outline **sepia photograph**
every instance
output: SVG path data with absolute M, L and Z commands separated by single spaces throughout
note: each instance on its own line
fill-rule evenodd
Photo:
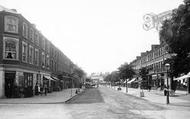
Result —
M 190 119 L 190 0 L 0 0 L 0 119 Z

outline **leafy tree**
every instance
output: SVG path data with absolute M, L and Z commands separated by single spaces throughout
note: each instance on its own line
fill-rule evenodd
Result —
M 182 73 L 186 73 L 189 72 L 190 66 L 190 54 L 189 56 L 190 50 L 190 9 L 190 0 L 185 0 L 184 3 L 184 4 L 179 5 L 179 7 L 178 8 L 173 10 L 172 17 L 170 20 L 167 20 L 163 22 L 163 24 L 162 28 L 160 32 L 160 39 L 162 43 L 166 43 L 168 45 L 168 49 L 167 49 L 169 53 L 174 53 L 177 55 L 175 56 L 174 56 L 170 59 L 172 72 L 170 73 L 174 76 L 177 76 Z
M 86 82 L 91 82 L 93 81 L 89 78 L 86 78 Z
M 117 71 L 113 71 L 111 74 L 111 82 L 116 82 L 120 81 L 119 74 Z
M 113 71 L 112 73 L 107 75 L 104 79 L 104 81 L 109 82 L 113 82 L 111 83 L 119 81 L 119 76 L 117 71 Z
M 143 88 L 147 88 L 148 84 L 148 69 L 146 67 L 143 67 L 139 70 L 139 74 L 142 79 L 141 84 L 142 89 Z
M 139 75 L 140 75 L 142 79 L 146 79 L 147 77 L 148 71 L 146 67 L 142 67 L 139 71 Z
M 109 75 L 105 76 L 104 81 L 107 82 L 111 82 L 111 74 L 107 74 Z
M 131 65 L 130 65 L 127 63 L 126 63 L 122 65 L 118 68 L 119 70 L 119 74 L 120 78 L 124 79 L 123 80 L 127 79 L 131 79 L 133 76 L 134 74 L 135 76 L 135 72 Z
M 129 63 L 125 63 L 118 68 L 119 70 L 119 74 L 120 78 L 124 79 L 122 80 L 130 79 L 134 76 L 132 75 L 135 75 L 135 72 L 133 68 L 132 69 L 132 65 L 127 64 Z M 126 92 L 128 92 L 127 85 L 127 81 L 126 84 Z

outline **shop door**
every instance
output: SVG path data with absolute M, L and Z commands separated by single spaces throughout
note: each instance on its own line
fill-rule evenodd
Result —
M 14 85 L 15 73 L 5 73 L 5 95 L 8 99 L 9 98 L 13 97 L 14 93 Z

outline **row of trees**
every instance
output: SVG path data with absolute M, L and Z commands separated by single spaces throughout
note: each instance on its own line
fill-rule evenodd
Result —
M 118 71 L 114 71 L 107 75 L 104 79 L 104 81 L 114 83 L 119 82 L 123 82 L 127 79 L 132 79 L 132 77 L 136 74 L 133 68 L 132 69 L 132 65 L 127 64 L 129 63 L 125 63 L 121 65 L 118 69 Z
M 129 80 L 127 81 L 130 81 L 135 75 L 142 78 L 141 79 L 142 81 L 140 82 L 147 82 L 148 78 L 147 77 L 148 72 L 147 68 L 144 67 L 139 70 L 140 71 L 135 71 L 133 68 L 133 66 L 127 63 L 125 63 L 121 65 L 118 69 L 118 71 L 114 71 L 107 75 L 104 79 L 104 81 L 109 82 L 113 83 L 112 84 L 117 82 L 121 83 L 119 82 L 125 82 L 128 78 Z M 143 87 L 143 84 L 142 85 Z

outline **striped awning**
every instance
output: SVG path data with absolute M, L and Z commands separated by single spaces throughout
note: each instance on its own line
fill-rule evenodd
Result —
M 54 79 L 49 76 L 45 76 L 43 77 L 49 80 L 56 81 Z

